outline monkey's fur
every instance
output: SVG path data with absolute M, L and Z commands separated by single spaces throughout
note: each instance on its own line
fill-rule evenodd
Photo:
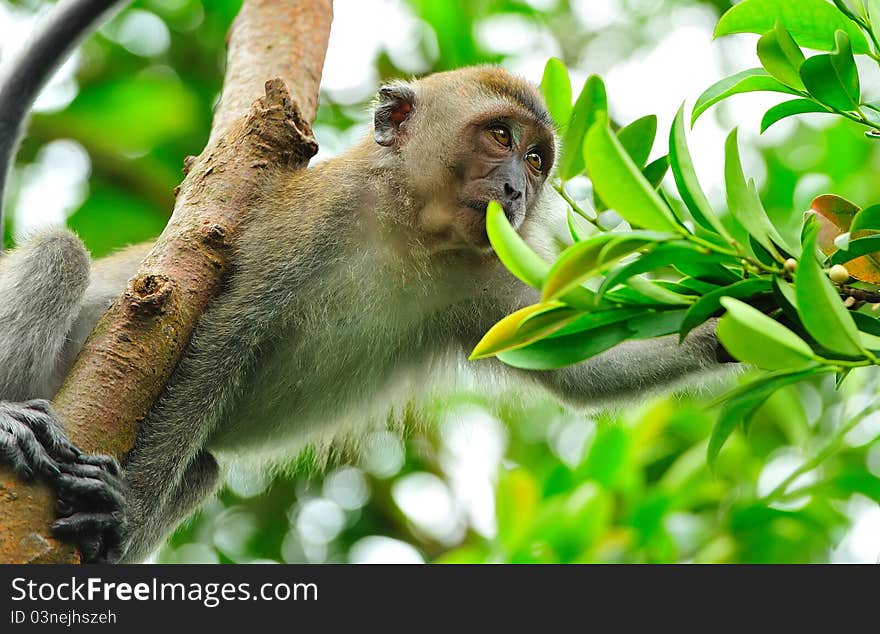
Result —
M 536 293 L 513 278 L 498 262 L 485 236 L 485 203 L 500 200 L 513 225 L 538 249 L 543 250 L 549 225 L 539 202 L 556 143 L 539 93 L 522 80 L 496 68 L 480 67 L 433 75 L 419 81 L 395 84 L 380 91 L 374 133 L 343 155 L 302 171 L 273 170 L 239 237 L 225 289 L 204 314 L 170 382 L 144 422 L 121 474 L 111 460 L 78 455 L 45 401 L 22 401 L 51 398 L 101 312 L 117 297 L 148 247 L 134 246 L 91 264 L 79 239 L 62 229 L 43 233 L 0 259 L 0 414 L 0 453 L 24 475 L 42 473 L 53 479 L 63 510 L 54 530 L 80 547 L 86 560 L 138 561 L 146 557 L 218 484 L 219 463 L 246 456 L 290 455 L 307 442 L 325 442 L 342 426 L 380 414 L 448 369 L 455 369 L 489 327 L 511 311 L 536 301 Z M 710 325 L 696 331 L 679 346 L 676 336 L 626 343 L 573 367 L 555 371 L 521 372 L 491 360 L 471 364 L 475 370 L 545 388 L 573 407 L 588 407 L 670 386 L 716 365 L 714 329 Z

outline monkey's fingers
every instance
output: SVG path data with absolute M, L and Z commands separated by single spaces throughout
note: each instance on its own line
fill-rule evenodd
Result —
M 83 563 L 103 563 L 116 560 L 121 541 L 123 522 L 121 513 L 78 513 L 67 517 L 58 519 L 51 526 L 53 535 L 62 540 L 76 545 L 82 557 Z
M 28 417 L 23 414 L 23 410 L 18 403 L 0 403 L 0 460 L 12 467 L 16 474 L 26 481 L 31 481 L 36 475 L 52 478 L 60 473 L 58 465 L 36 433 L 33 426 L 29 424 Z
M 81 511 L 100 511 L 106 513 L 114 513 L 122 510 L 125 498 L 124 486 L 120 478 L 98 467 L 78 464 L 61 464 L 62 473 L 53 480 L 58 498 L 57 512 L 61 515 L 68 515 L 72 512 Z
M 122 471 L 121 467 L 116 459 L 112 456 L 104 454 L 83 454 L 78 455 L 76 462 L 82 465 L 90 465 L 99 468 L 116 477 L 121 477 Z

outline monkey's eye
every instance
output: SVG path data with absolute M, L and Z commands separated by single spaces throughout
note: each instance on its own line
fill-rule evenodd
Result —
M 530 152 L 526 155 L 525 159 L 529 166 L 538 172 L 542 172 L 543 161 L 540 155 L 536 152 Z
M 503 126 L 497 125 L 489 129 L 489 132 L 498 143 L 507 148 L 511 147 L 512 140 L 512 136 L 509 129 Z

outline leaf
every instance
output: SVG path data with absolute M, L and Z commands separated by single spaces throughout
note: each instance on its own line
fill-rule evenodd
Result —
M 716 402 L 724 406 L 713 428 L 707 451 L 707 458 L 711 468 L 716 461 L 717 457 L 726 441 L 740 423 L 748 421 L 757 410 L 774 392 L 785 386 L 830 370 L 822 366 L 793 372 L 783 371 L 769 374 L 754 381 L 749 382 L 721 396 Z
M 594 329 L 610 324 L 626 321 L 638 315 L 644 314 L 645 310 L 640 307 L 626 307 L 624 308 L 615 308 L 594 312 L 582 313 L 579 317 L 563 328 L 550 336 L 551 338 L 556 337 L 563 337 L 568 335 L 575 334 Z
M 723 297 L 720 301 L 727 312 L 719 321 L 717 327 L 717 335 L 722 345 L 734 358 L 766 370 L 797 369 L 814 362 L 818 359 L 808 344 L 796 334 L 781 324 L 746 303 L 731 297 Z
M 733 95 L 749 92 L 777 92 L 795 95 L 800 94 L 771 76 L 763 68 L 755 68 L 742 71 L 719 81 L 702 93 L 695 104 L 691 119 L 691 126 L 709 108 L 715 104 Z
M 824 255 L 833 255 L 838 249 L 836 239 L 843 233 L 857 233 L 859 238 L 867 235 L 876 221 L 877 211 L 871 207 L 864 209 L 866 213 L 853 232 L 852 227 L 857 217 L 862 214 L 858 206 L 851 202 L 838 196 L 828 194 L 815 198 L 811 204 L 811 210 L 816 212 L 816 219 L 818 226 L 817 244 Z M 848 263 L 847 268 L 852 276 L 863 281 L 880 284 L 880 258 L 871 255 L 858 258 Z
M 860 232 L 880 231 L 880 205 L 872 205 L 861 210 L 855 215 L 849 228 L 850 233 L 855 237 L 861 237 Z
M 687 310 L 681 309 L 679 310 L 667 310 L 645 313 L 631 319 L 627 323 L 632 332 L 631 338 L 636 339 L 645 339 L 669 335 L 678 332 L 685 314 Z
M 670 232 L 681 231 L 669 209 L 651 185 L 645 178 L 608 127 L 607 117 L 603 117 L 588 131 L 584 144 L 584 155 L 589 175 L 593 183 L 594 188 L 605 202 L 632 225 L 657 231 Z
M 577 100 L 563 135 L 561 156 L 557 172 L 562 181 L 569 180 L 584 171 L 584 158 L 582 150 L 586 133 L 595 123 L 600 112 L 607 112 L 607 98 L 604 84 L 599 76 L 593 75 L 587 79 Z
M 751 33 L 762 34 L 773 28 L 777 22 L 781 22 L 788 30 L 795 41 L 803 47 L 819 50 L 831 50 L 834 46 L 834 31 L 841 28 L 848 34 L 856 53 L 866 53 L 869 49 L 867 42 L 859 27 L 844 16 L 840 11 L 824 0 L 745 0 L 731 8 L 720 19 L 716 27 L 714 37 L 735 33 Z
M 696 222 L 705 228 L 722 236 L 728 241 L 731 239 L 720 220 L 716 215 L 698 181 L 689 149 L 687 144 L 684 120 L 684 104 L 677 111 L 670 133 L 669 146 L 669 159 L 674 178 L 679 194 Z
M 542 292 L 543 302 L 563 296 L 578 287 L 585 281 L 595 276 L 602 270 L 612 265 L 624 257 L 655 241 L 667 239 L 672 236 L 664 234 L 653 237 L 646 237 L 626 235 L 622 237 L 612 233 L 604 233 L 574 244 L 563 251 L 547 275 Z
M 640 169 L 645 167 L 655 140 L 657 128 L 657 115 L 648 115 L 632 122 L 618 131 L 617 136 L 620 143 L 632 160 Z
M 526 284 L 540 290 L 543 285 L 545 277 L 551 266 L 529 247 L 512 226 L 509 222 L 500 204 L 491 200 L 487 208 L 486 228 L 490 243 L 501 261 L 509 271 Z
M 768 109 L 764 115 L 761 122 L 761 133 L 765 132 L 772 125 L 785 118 L 801 114 L 816 113 L 823 113 L 827 114 L 831 113 L 827 108 L 809 99 L 797 99 L 783 102 Z
M 823 271 L 816 257 L 817 248 L 816 244 L 817 232 L 812 222 L 804 242 L 803 255 L 799 262 L 795 282 L 798 313 L 807 332 L 821 345 L 829 350 L 849 356 L 858 357 L 863 355 L 864 351 L 858 337 L 858 331 L 848 311 L 844 306 L 834 286 Z
M 876 336 L 880 336 L 880 320 L 862 312 L 850 312 L 851 315 L 858 328 L 862 332 Z
M 507 364 L 521 369 L 538 370 L 556 369 L 575 364 L 600 353 L 630 338 L 631 331 L 624 322 L 617 322 L 574 334 L 543 339 L 525 347 L 503 352 L 497 355 L 500 360 Z
M 841 249 L 834 253 L 830 260 L 830 264 L 844 264 L 861 256 L 878 253 L 880 253 L 880 235 L 874 235 L 850 241 L 847 250 Z
M 565 65 L 560 59 L 550 57 L 545 66 L 541 83 L 541 91 L 544 97 L 548 110 L 557 126 L 562 127 L 568 122 L 572 112 L 572 90 L 568 71 Z
M 490 243 L 502 264 L 516 277 L 528 285 L 540 290 L 551 266 L 529 247 L 508 221 L 501 205 L 495 201 L 490 201 L 487 209 L 486 228 Z M 578 288 L 562 298 L 566 303 L 583 309 L 592 308 L 597 303 L 593 292 L 585 288 Z
M 771 288 L 770 280 L 763 278 L 754 278 L 739 281 L 706 294 L 690 307 L 683 321 L 679 335 L 680 341 L 684 339 L 690 331 L 706 321 L 722 308 L 721 300 L 725 297 L 731 297 L 741 299 L 747 299 L 759 294 L 768 292 Z
M 499 321 L 486 333 L 471 353 L 469 360 L 474 360 L 490 356 L 516 345 L 519 340 L 516 335 L 518 330 L 524 321 L 530 316 L 542 314 L 565 307 L 561 304 L 536 304 L 518 310 Z M 531 343 L 527 339 L 522 343 Z M 562 323 L 559 327 L 566 325 Z
M 838 46 L 833 53 L 813 56 L 806 60 L 800 68 L 800 74 L 807 91 L 820 102 L 841 111 L 853 111 L 858 108 L 860 97 L 859 77 L 848 38 L 843 31 L 837 31 Z
M 788 245 L 768 218 L 758 195 L 750 184 L 746 182 L 741 163 L 737 139 L 737 132 L 735 128 L 728 137 L 725 146 L 725 183 L 729 210 L 734 217 L 759 244 L 772 254 L 778 254 L 774 243 L 781 246 L 791 254 L 797 251 Z
M 659 188 L 669 168 L 669 159 L 668 155 L 664 155 L 653 161 L 642 170 L 642 174 L 649 183 L 655 190 Z
M 577 226 L 578 216 L 570 206 L 567 211 L 567 223 L 570 235 L 573 241 L 577 242 L 585 240 L 589 237 L 587 234 L 583 233 L 582 229 Z
M 667 244 L 661 244 L 633 261 L 613 269 L 606 277 L 597 291 L 597 299 L 617 284 L 639 274 L 673 265 L 686 258 L 701 258 L 705 256 L 691 245 Z
M 805 58 L 803 53 L 783 25 L 778 20 L 773 29 L 764 33 L 758 41 L 757 46 L 757 54 L 764 67 L 770 74 L 783 83 L 798 90 L 803 90 L 804 86 L 798 71 Z
M 830 194 L 827 194 L 815 197 L 811 203 L 811 209 L 831 222 L 842 232 L 846 232 L 850 230 L 851 223 L 860 209 L 857 205 L 841 197 Z
M 694 301 L 692 297 L 685 296 L 668 290 L 655 283 L 640 277 L 633 277 L 628 282 L 629 288 L 650 299 L 655 303 L 666 305 L 689 305 Z

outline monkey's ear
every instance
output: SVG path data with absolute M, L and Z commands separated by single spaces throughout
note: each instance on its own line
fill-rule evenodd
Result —
M 414 102 L 414 91 L 410 86 L 404 83 L 395 83 L 384 86 L 379 90 L 377 103 L 374 118 L 374 139 L 381 146 L 392 146 L 400 141 L 400 129 L 404 122 L 411 116 Z

